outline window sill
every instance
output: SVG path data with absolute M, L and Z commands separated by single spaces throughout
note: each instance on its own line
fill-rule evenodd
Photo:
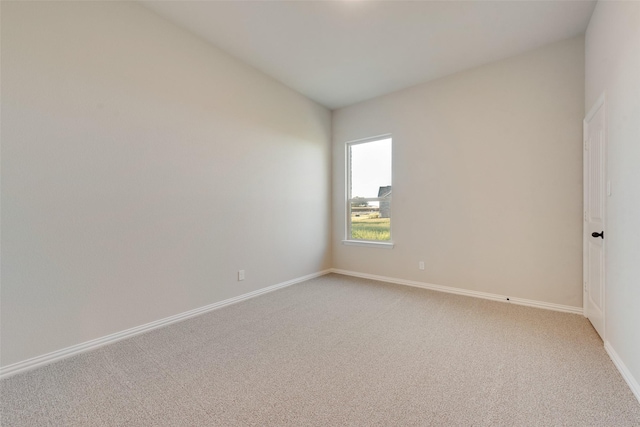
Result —
M 391 249 L 394 247 L 394 243 L 390 242 L 362 241 L 364 240 L 342 240 L 342 244 L 345 245 L 360 246 L 377 247 L 387 249 Z

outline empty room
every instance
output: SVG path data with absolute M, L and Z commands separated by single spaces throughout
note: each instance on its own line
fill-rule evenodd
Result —
M 187 1 L 0 1 L 0 9 L 0 227 L 0 426 L 640 426 L 640 1 Z

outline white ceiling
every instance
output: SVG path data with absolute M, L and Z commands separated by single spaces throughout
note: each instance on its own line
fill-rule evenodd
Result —
M 334 109 L 517 54 L 556 41 L 582 34 L 585 30 L 595 5 L 593 1 L 378 1 L 356 0 L 322 1 L 167 1 L 144 0 L 143 4 L 156 12 L 321 104 Z

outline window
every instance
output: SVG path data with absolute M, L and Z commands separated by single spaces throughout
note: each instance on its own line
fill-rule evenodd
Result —
M 389 135 L 347 143 L 347 217 L 346 238 L 344 243 L 349 244 L 365 243 L 391 246 L 392 155 L 392 139 Z

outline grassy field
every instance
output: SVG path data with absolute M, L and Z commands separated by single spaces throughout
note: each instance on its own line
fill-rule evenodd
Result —
M 351 228 L 352 234 L 351 238 L 355 239 L 368 240 L 385 241 L 390 240 L 390 218 L 371 218 L 368 216 L 362 216 L 358 217 L 352 216 L 351 221 Z

